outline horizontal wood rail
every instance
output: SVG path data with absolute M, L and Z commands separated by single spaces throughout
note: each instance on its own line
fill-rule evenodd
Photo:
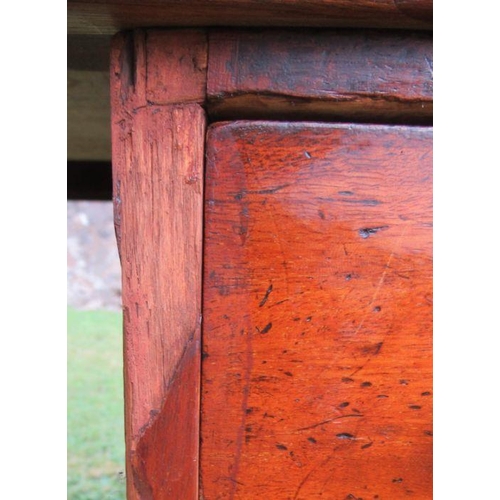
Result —
M 209 42 L 208 82 L 197 89 L 204 92 L 199 104 L 207 110 L 209 122 L 233 119 L 309 120 L 313 121 L 389 123 L 430 125 L 432 121 L 433 97 L 432 69 L 433 65 L 432 34 L 425 32 L 332 30 L 223 30 L 215 29 L 208 30 Z M 109 73 L 103 70 L 107 65 L 110 40 L 108 36 L 95 36 L 92 42 L 79 35 L 68 36 L 68 119 L 68 160 L 110 161 Z M 155 90 L 151 89 L 145 104 L 155 103 Z M 169 76 L 156 75 L 158 81 Z M 168 34 L 171 30 L 155 30 Z
M 136 28 L 167 27 L 251 26 L 292 27 L 340 27 L 373 28 L 432 29 L 433 0 L 429 0 L 236 0 L 69 0 L 67 5 L 68 21 L 68 33 L 91 35 L 113 34 L 118 31 Z
M 432 118 L 432 69 L 433 63 L 432 36 L 427 33 L 415 33 L 341 30 L 327 31 L 264 30 L 244 31 L 213 31 L 210 35 L 207 95 L 209 115 L 212 121 L 247 118 L 254 119 L 265 118 L 270 119 L 341 121 L 430 124 Z

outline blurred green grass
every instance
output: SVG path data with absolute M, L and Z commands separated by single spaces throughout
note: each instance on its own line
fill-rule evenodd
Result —
M 124 457 L 123 384 L 122 373 L 122 313 L 103 311 L 80 311 L 68 308 L 67 314 L 68 334 L 68 437 L 68 469 L 67 474 L 68 500 L 125 500 Z

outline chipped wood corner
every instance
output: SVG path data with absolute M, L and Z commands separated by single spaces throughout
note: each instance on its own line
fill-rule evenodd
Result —
M 127 496 L 129 500 L 180 498 L 192 500 L 198 497 L 201 296 L 203 193 L 203 162 L 206 119 L 202 105 L 205 99 L 207 58 L 206 32 L 199 30 L 137 30 L 114 35 L 111 51 L 111 75 L 113 192 L 115 226 L 122 267 L 122 294 L 124 317 L 125 436 L 126 442 Z

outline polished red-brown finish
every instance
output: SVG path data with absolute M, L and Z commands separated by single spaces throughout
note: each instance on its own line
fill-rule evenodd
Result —
M 392 499 L 409 498 L 428 500 L 432 497 L 432 131 L 424 127 L 257 122 L 237 122 L 210 126 L 207 147 L 205 222 L 201 447 L 201 496 L 204 500 L 227 499 Z
M 331 27 L 432 29 L 433 0 L 241 0 L 149 0 L 145 2 L 141 0 L 68 0 L 68 32 L 72 34 L 113 34 L 120 30 L 139 28 L 190 26 L 204 27 L 209 26 L 258 26 Z
M 262 118 L 286 117 L 314 119 L 346 119 L 350 120 L 413 123 L 429 123 L 432 117 L 432 69 L 433 63 L 432 34 L 409 32 L 338 30 L 334 31 L 258 30 L 251 31 L 233 30 L 215 31 L 209 34 L 210 64 L 208 74 L 207 92 L 209 115 L 215 119 Z
M 198 499 L 201 292 L 203 201 L 203 162 L 205 131 L 205 112 L 198 103 L 204 101 L 204 82 L 201 69 L 206 61 L 205 34 L 201 32 L 186 31 L 163 33 L 139 31 L 133 34 L 117 36 L 113 41 L 111 68 L 113 187 L 116 232 L 122 267 L 122 295 L 124 314 L 125 411 L 127 494 L 128 500 Z M 167 69 L 173 69 L 164 86 L 160 81 Z

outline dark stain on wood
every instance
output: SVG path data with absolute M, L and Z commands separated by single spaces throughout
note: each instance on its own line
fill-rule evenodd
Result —
M 272 326 L 272 322 L 269 322 L 263 329 L 259 331 L 259 333 L 264 334 L 268 333 L 271 330 Z
M 363 228 L 358 230 L 359 235 L 364 239 L 366 239 L 382 230 L 388 229 L 388 226 L 381 226 L 377 227 L 373 227 Z
M 271 284 L 266 291 L 266 292 L 262 300 L 260 301 L 259 306 L 260 307 L 264 306 L 268 299 L 270 294 L 271 293 L 273 289 L 273 285 Z

